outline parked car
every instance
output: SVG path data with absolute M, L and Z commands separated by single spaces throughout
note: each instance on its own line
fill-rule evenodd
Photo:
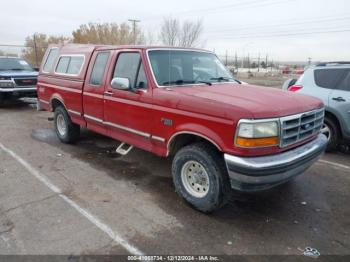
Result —
M 350 140 L 350 62 L 333 62 L 329 63 L 323 63 L 309 67 L 303 75 L 297 80 L 295 84 L 288 86 L 287 82 L 283 88 L 296 93 L 308 95 L 321 99 L 325 105 L 325 120 L 322 132 L 328 137 L 328 143 L 327 150 L 330 151 L 335 150 L 338 144 L 345 140 Z
M 134 146 L 163 157 L 172 157 L 172 174 L 175 187 L 178 194 L 198 210 L 205 212 L 213 211 L 226 203 L 233 189 L 248 192 L 265 190 L 286 182 L 305 171 L 323 154 L 327 141 L 326 137 L 320 133 L 324 116 L 324 107 L 322 101 L 312 97 L 288 93 L 272 88 L 244 85 L 237 83 L 215 54 L 205 50 L 156 47 L 75 45 L 64 45 L 50 46 L 45 55 L 39 75 L 37 87 L 39 101 L 42 108 L 54 112 L 54 125 L 58 138 L 64 143 L 74 143 L 79 137 L 80 128 L 84 127 L 123 142 L 116 150 L 121 154 L 127 154 Z
M 0 105 L 7 99 L 14 97 L 25 97 L 29 96 L 31 97 L 36 96 L 36 87 L 38 72 L 33 69 L 26 61 L 20 58 L 10 57 L 0 57 Z

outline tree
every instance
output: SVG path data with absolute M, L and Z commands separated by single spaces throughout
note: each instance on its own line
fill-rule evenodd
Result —
M 69 38 L 61 36 L 46 36 L 48 35 L 41 33 L 37 33 L 39 34 L 35 34 L 35 42 L 34 41 L 34 35 L 26 37 L 25 42 L 25 47 L 26 47 L 22 52 L 22 57 L 29 63 L 35 67 L 39 67 L 44 55 L 47 48 L 49 44 L 55 44 L 66 43 L 71 41 Z
M 163 44 L 169 46 L 178 46 L 180 43 L 180 25 L 178 20 L 176 19 L 168 18 L 170 19 L 164 19 L 163 23 L 161 27 L 160 38 Z
M 88 24 L 83 24 L 76 30 L 72 31 L 73 39 L 73 43 L 95 44 L 118 45 L 129 44 L 133 44 L 135 39 L 136 44 L 140 44 L 144 42 L 145 38 L 140 28 L 136 27 L 135 32 L 135 36 L 132 28 L 128 24 L 124 23 L 119 25 L 116 23 L 102 23 L 104 24 L 96 23 L 90 23 Z
M 165 45 L 171 46 L 188 47 L 192 47 L 197 46 L 201 36 L 203 29 L 203 25 L 201 20 L 194 22 L 190 21 L 186 21 L 181 24 L 178 19 L 174 18 L 166 18 L 163 22 L 161 27 L 160 38 L 161 42 Z
M 185 47 L 192 47 L 197 46 L 198 42 L 203 30 L 202 22 L 200 20 L 196 22 L 186 21 L 185 21 L 182 26 L 182 30 L 180 34 L 180 46 Z

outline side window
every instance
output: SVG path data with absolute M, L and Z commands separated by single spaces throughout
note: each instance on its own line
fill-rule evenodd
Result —
M 79 74 L 84 61 L 84 57 L 82 56 L 74 56 L 72 57 L 71 57 L 69 65 L 68 64 L 67 74 L 76 75 L 78 75 Z
M 102 52 L 104 53 L 99 53 L 96 57 L 92 71 L 90 79 L 90 83 L 91 85 L 100 86 L 103 80 L 103 78 L 105 70 L 110 53 L 108 52 Z
M 147 80 L 143 65 L 141 61 L 140 62 L 141 64 L 140 65 L 137 79 L 135 88 L 139 89 L 143 89 L 147 88 Z
M 315 79 L 315 83 L 319 86 L 324 88 L 333 89 L 334 89 L 339 82 L 341 78 L 345 72 L 345 69 L 316 69 L 314 72 Z
M 337 87 L 336 89 L 340 90 L 349 91 L 350 91 L 350 70 L 348 70 L 343 79 Z
M 114 77 L 128 78 L 133 88 L 146 88 L 147 86 L 147 82 L 140 55 L 139 53 L 121 53 L 118 57 L 113 76 Z
M 77 75 L 79 74 L 84 62 L 84 56 L 82 55 L 78 55 L 80 56 L 61 56 L 56 67 L 55 73 L 71 75 Z
M 58 55 L 58 48 L 54 48 L 50 50 L 44 65 L 43 67 L 43 71 L 46 72 L 50 72 L 52 69 L 54 63 Z
M 67 72 L 68 64 L 69 66 L 70 57 L 62 57 L 60 58 L 55 71 L 56 73 L 60 73 L 62 74 Z

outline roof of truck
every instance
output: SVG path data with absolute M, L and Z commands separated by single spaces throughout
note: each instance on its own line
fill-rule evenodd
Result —
M 210 52 L 210 51 L 202 49 L 194 48 L 173 47 L 169 46 L 161 46 L 139 45 L 105 45 L 83 44 L 74 44 L 68 43 L 70 44 L 54 44 L 49 46 L 49 48 L 60 48 L 62 53 L 63 52 L 72 53 L 78 52 L 82 53 L 83 52 L 92 52 L 95 50 L 101 50 L 122 49 L 142 49 L 146 50 L 155 49 L 162 49 L 169 50 L 167 49 L 184 50 L 188 50 Z

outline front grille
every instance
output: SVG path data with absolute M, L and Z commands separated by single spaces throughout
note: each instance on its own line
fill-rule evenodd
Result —
M 16 79 L 16 77 L 14 80 L 18 88 L 19 87 L 24 87 L 35 86 L 37 82 L 37 79 L 35 78 L 20 78 Z
M 295 143 L 299 142 L 308 138 L 312 136 L 317 133 L 319 133 L 322 127 L 324 119 L 324 109 L 314 110 L 310 112 L 303 113 L 296 115 L 284 117 L 281 118 L 281 147 L 285 147 Z

